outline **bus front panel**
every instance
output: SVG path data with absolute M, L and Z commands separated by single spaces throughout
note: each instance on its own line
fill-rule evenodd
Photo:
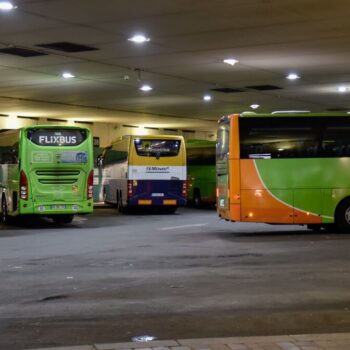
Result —
M 47 216 L 58 214 L 68 214 L 91 213 L 93 209 L 92 196 L 93 186 L 93 167 L 91 134 L 87 129 L 75 128 L 53 128 L 41 127 L 24 129 L 21 141 L 21 161 L 19 187 L 20 214 L 39 214 Z

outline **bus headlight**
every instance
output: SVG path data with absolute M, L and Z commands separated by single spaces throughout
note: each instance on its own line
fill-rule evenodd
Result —
M 79 205 L 73 205 L 72 208 L 73 211 L 78 211 L 80 209 Z

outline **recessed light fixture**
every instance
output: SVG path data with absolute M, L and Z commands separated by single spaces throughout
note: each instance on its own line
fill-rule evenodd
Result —
M 212 97 L 209 95 L 204 95 L 203 98 L 204 101 L 211 101 Z
M 142 34 L 137 34 L 130 38 L 128 38 L 128 42 L 129 41 L 139 44 L 146 42 L 149 42 L 150 40 L 151 39 Z
M 147 92 L 153 90 L 153 89 L 150 85 L 144 84 L 146 85 L 142 85 L 140 88 L 140 90 L 145 91 L 143 92 Z
M 62 73 L 62 76 L 64 79 L 68 79 L 75 78 L 75 74 L 74 76 L 73 74 L 69 72 L 66 72 Z
M 228 59 L 224 59 L 223 62 L 232 66 L 233 66 L 240 61 L 236 60 L 238 59 L 232 58 L 226 58 Z
M 300 76 L 296 73 L 292 73 L 288 74 L 286 78 L 289 80 L 296 80 L 300 78 Z
M 260 105 L 258 104 L 253 104 L 249 106 L 251 107 L 249 108 L 256 109 L 260 107 Z
M 18 8 L 15 6 L 10 2 L 4 1 L 0 1 L 0 10 L 5 11 L 9 11 L 13 9 Z
M 348 91 L 348 88 L 345 86 L 339 86 L 337 89 L 338 92 L 343 93 Z

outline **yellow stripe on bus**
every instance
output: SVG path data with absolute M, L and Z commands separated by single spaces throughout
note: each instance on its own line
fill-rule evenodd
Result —
M 176 205 L 177 203 L 177 201 L 175 200 L 163 200 L 163 205 Z
M 138 200 L 138 204 L 141 205 L 152 205 L 152 200 Z

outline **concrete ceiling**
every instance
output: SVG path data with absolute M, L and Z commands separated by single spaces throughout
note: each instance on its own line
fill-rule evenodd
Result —
M 88 0 L 17 0 L 15 10 L 0 13 L 0 50 L 13 47 L 34 50 L 47 55 L 28 57 L 20 57 L 0 52 L 0 113 L 81 120 L 102 121 L 162 127 L 176 127 L 206 130 L 214 128 L 218 118 L 226 114 L 251 110 L 250 105 L 256 103 L 260 105 L 259 112 L 271 112 L 277 110 L 309 110 L 313 111 L 350 110 L 349 93 L 339 93 L 336 88 L 341 84 L 350 87 L 350 8 L 348 0 L 327 1 L 323 0 Z M 67 52 L 36 46 L 55 42 L 67 42 L 95 47 L 95 51 Z M 140 46 L 126 40 L 139 31 L 152 39 Z M 240 61 L 233 67 L 222 62 L 226 57 L 235 57 Z M 281 89 L 259 91 L 252 86 L 273 85 Z M 146 93 L 138 90 L 142 83 L 153 85 L 153 91 Z M 77 78 L 66 80 L 60 76 L 63 71 L 71 71 Z M 296 72 L 302 77 L 295 81 L 286 80 L 286 74 Z M 242 91 L 227 93 L 211 91 L 218 88 L 230 88 Z M 201 97 L 209 92 L 213 99 L 206 103 Z

